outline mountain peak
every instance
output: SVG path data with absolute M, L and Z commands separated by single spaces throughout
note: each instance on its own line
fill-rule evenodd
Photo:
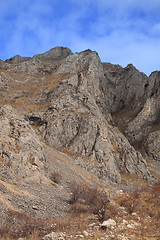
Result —
M 63 47 L 57 47 L 50 49 L 51 50 L 44 52 L 46 53 L 34 55 L 33 58 L 38 59 L 46 59 L 57 60 L 59 58 L 63 58 L 64 56 L 64 58 L 71 54 L 72 52 L 69 48 Z

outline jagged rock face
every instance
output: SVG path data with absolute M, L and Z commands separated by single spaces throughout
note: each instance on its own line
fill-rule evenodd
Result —
M 27 121 L 16 112 L 12 107 L 8 106 L 3 106 L 0 110 L 0 147 L 1 151 L 0 160 L 0 170 L 1 178 L 7 180 L 7 181 L 12 180 L 25 178 L 27 176 L 31 176 L 34 171 L 39 171 L 43 172 L 46 164 L 46 159 L 42 145 L 38 137 L 33 130 Z
M 103 77 L 103 69 L 99 58 L 97 54 L 98 53 L 85 51 L 80 54 L 75 54 L 71 55 L 62 61 L 55 74 L 59 77 L 66 76 L 64 80 L 60 82 L 60 83 L 56 88 L 49 92 L 44 94 L 42 97 L 41 101 L 47 101 L 54 104 L 55 109 L 62 110 L 74 110 L 76 107 L 81 108 L 77 111 L 83 111 L 87 108 L 89 112 L 96 113 L 94 114 L 99 114 L 100 112 L 99 106 L 104 107 L 104 98 L 103 94 L 100 90 L 99 85 L 99 77 Z
M 129 122 L 126 129 L 125 130 L 127 136 L 130 142 L 133 143 L 137 142 L 141 144 L 145 149 L 148 155 L 154 159 L 159 161 L 160 159 L 158 151 L 159 147 L 159 142 L 160 134 L 159 136 L 160 122 L 160 87 L 159 89 L 160 83 L 160 72 L 153 72 L 149 78 L 148 85 L 148 90 L 147 95 L 148 97 L 142 109 L 133 120 Z
M 79 154 L 83 157 L 75 157 L 76 163 L 97 174 L 101 178 L 107 180 L 111 180 L 115 182 L 121 182 L 120 172 L 125 172 L 141 174 L 149 177 L 147 166 L 140 153 L 137 153 L 134 149 L 120 132 L 117 128 L 112 127 L 102 118 L 95 117 L 93 114 L 85 112 L 76 113 L 74 112 L 63 112 L 61 113 L 57 112 L 49 113 L 48 117 L 44 119 L 49 123 L 45 126 L 39 127 L 47 144 L 57 147 L 62 147 Z
M 5 74 L 3 72 L 1 73 L 0 74 L 0 90 L 1 90 L 7 87 L 7 83 Z
M 140 152 L 137 152 L 132 145 L 136 141 L 141 141 L 145 139 L 144 143 L 148 157 L 151 150 L 151 156 L 158 158 L 158 149 L 159 135 L 157 121 L 159 114 L 159 99 L 158 95 L 159 77 L 159 72 L 153 73 L 148 79 L 145 74 L 141 73 L 130 64 L 125 68 L 107 63 L 102 63 L 97 53 L 89 50 L 79 53 L 73 53 L 67 48 L 63 48 L 57 47 L 43 54 L 39 54 L 29 59 L 18 57 L 13 58 L 11 61 L 7 61 L 5 67 L 1 65 L 3 69 L 7 68 L 4 74 L 7 80 L 3 77 L 2 84 L 4 89 L 6 82 L 8 87 L 11 83 L 12 90 L 18 86 L 20 90 L 24 95 L 15 93 L 12 96 L 17 99 L 22 99 L 28 108 L 30 113 L 26 117 L 29 121 L 38 119 L 36 125 L 43 140 L 49 145 L 58 148 L 64 148 L 73 153 L 73 157 L 76 163 L 99 176 L 101 179 L 117 182 L 121 182 L 121 173 L 135 173 L 149 179 L 150 175 L 147 165 Z M 13 83 L 16 73 L 21 73 L 26 78 L 19 84 Z M 32 108 L 33 102 L 41 108 L 43 107 L 43 111 L 37 111 Z M 156 137 L 157 141 L 152 145 L 153 134 Z M 153 133 L 153 127 L 156 122 L 156 134 Z M 35 91 L 31 90 L 33 85 L 36 85 Z M 2 93 L 6 96 L 9 90 Z M 30 85 L 32 87 L 28 89 L 28 80 Z M 24 101 L 24 96 L 28 97 Z M 120 129 L 116 128 L 116 124 Z
M 8 63 L 18 63 L 29 60 L 31 58 L 29 57 L 22 57 L 19 55 L 17 55 L 12 58 L 6 60 L 5 62 Z
M 120 172 L 125 172 L 141 174 L 149 177 L 149 174 L 146 163 L 139 152 L 138 154 L 130 145 L 126 139 L 117 128 L 115 128 L 108 123 L 110 115 L 106 106 L 106 102 L 109 101 L 108 96 L 101 91 L 101 85 L 105 80 L 105 78 L 102 65 L 99 58 L 96 53 L 87 51 L 80 54 L 74 54 L 66 58 L 61 64 L 56 73 L 58 75 L 65 74 L 69 74 L 67 79 L 63 80 L 55 89 L 42 96 L 41 101 L 47 101 L 51 103 L 50 108 L 44 112 L 42 118 L 47 124 L 39 129 L 47 144 L 57 147 L 62 147 L 81 155 L 82 158 L 79 157 L 75 158 L 75 162 L 80 165 L 95 173 L 100 177 L 104 179 L 108 179 L 117 182 L 121 182 Z M 87 157 L 89 161 L 85 161 L 83 157 Z
M 112 65 L 108 63 L 103 63 L 105 80 L 101 81 L 101 86 L 102 90 L 105 94 L 107 97 L 107 99 L 109 107 L 109 111 L 113 113 L 120 110 L 125 108 L 130 107 L 134 104 L 133 109 L 133 111 L 137 111 L 142 104 L 143 104 L 147 97 L 147 95 L 148 79 L 146 75 L 140 72 L 131 64 L 124 68 L 118 65 Z
M 62 59 L 66 57 L 72 53 L 70 49 L 69 48 L 59 47 L 55 47 L 57 48 L 53 48 L 43 54 L 38 54 L 33 57 L 33 58 L 38 59 L 47 59 L 56 60 L 60 58 Z
M 144 143 L 146 150 L 147 153 L 153 160 L 160 161 L 160 153 L 159 149 L 160 143 L 160 131 L 154 131 L 150 133 L 149 133 L 145 142 Z

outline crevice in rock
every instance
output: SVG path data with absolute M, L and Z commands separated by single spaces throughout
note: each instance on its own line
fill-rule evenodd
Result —
M 79 86 L 81 85 L 82 79 L 82 74 L 80 72 L 78 75 L 78 81 L 76 89 L 76 93 L 78 93 Z
M 78 137 L 80 133 L 81 124 L 78 124 L 76 128 L 77 132 L 75 136 L 67 143 L 62 147 L 64 147 L 69 148 L 73 145 L 75 141 Z
M 100 129 L 99 125 L 97 125 L 97 129 L 95 138 L 91 151 L 88 155 L 89 156 L 91 156 L 94 150 L 96 153 L 95 147 L 98 139 L 100 135 Z

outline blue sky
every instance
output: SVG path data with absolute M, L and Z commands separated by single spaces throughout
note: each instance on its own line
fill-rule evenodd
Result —
M 18 54 L 22 56 L 32 56 L 38 53 L 42 53 L 56 46 L 63 46 L 68 47 L 74 52 L 79 52 L 88 49 L 97 51 L 102 61 L 121 65 L 124 67 L 131 62 L 135 67 L 149 75 L 153 70 L 160 70 L 160 0 L 24 0 L 0 0 L 0 59 L 4 60 L 12 57 Z

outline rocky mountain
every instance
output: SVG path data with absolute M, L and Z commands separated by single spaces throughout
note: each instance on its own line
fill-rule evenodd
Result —
M 112 183 L 122 187 L 127 178 L 143 180 L 150 184 L 159 178 L 160 156 L 160 89 L 160 71 L 153 72 L 149 77 L 138 71 L 131 63 L 124 68 L 119 65 L 115 65 L 108 63 L 102 63 L 97 53 L 89 50 L 78 53 L 72 53 L 70 49 L 61 47 L 56 47 L 44 53 L 29 57 L 16 56 L 5 61 L 0 61 L 0 167 L 0 179 L 1 193 L 0 200 L 2 204 L 1 210 L 4 214 L 4 208 L 15 209 L 20 209 L 25 212 L 35 216 L 61 215 L 67 206 L 62 200 L 67 199 L 70 193 L 69 184 L 73 181 L 83 182 L 97 187 Z M 54 173 L 61 175 L 61 185 L 55 183 L 57 189 L 53 188 L 50 177 Z M 40 194 L 45 195 L 48 191 L 48 198 L 44 201 L 40 201 Z M 31 201 L 21 201 L 27 197 Z M 57 206 L 57 210 L 53 209 L 53 203 Z M 46 212 L 46 206 L 50 206 Z M 11 187 L 12 184 L 17 184 Z

